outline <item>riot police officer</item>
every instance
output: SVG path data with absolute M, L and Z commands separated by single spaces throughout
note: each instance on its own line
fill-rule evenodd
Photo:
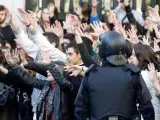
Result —
M 140 74 L 140 70 L 135 66 L 131 64 L 127 64 L 127 60 L 125 57 L 126 41 L 124 37 L 120 34 L 116 32 L 109 32 L 101 35 L 99 39 L 101 43 L 99 47 L 99 55 L 102 60 L 102 66 L 92 65 L 86 73 L 86 75 L 83 80 L 78 94 L 75 103 L 75 115 L 77 120 L 85 120 L 89 117 L 89 120 L 140 120 L 140 115 L 142 114 L 144 120 L 154 120 L 154 110 L 151 101 L 151 96 L 147 88 L 145 83 Z M 137 108 L 137 102 L 140 105 Z

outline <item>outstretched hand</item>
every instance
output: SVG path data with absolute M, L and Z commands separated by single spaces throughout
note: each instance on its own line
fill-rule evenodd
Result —
M 148 70 L 151 72 L 152 76 L 152 80 L 153 84 L 159 84 L 157 70 L 155 69 L 155 65 L 153 63 L 149 63 L 148 66 Z
M 91 23 L 91 27 L 94 29 L 94 33 L 89 33 L 92 35 L 96 37 L 98 37 L 102 34 L 106 32 L 103 28 L 103 24 L 102 23 L 98 23 L 97 20 L 95 23 L 94 21 L 92 25 Z
M 70 73 L 70 76 L 75 76 L 75 78 L 78 74 L 79 76 L 83 71 L 83 70 L 82 66 L 76 65 L 73 65 L 69 66 L 65 66 L 64 68 L 66 72 Z
M 16 65 L 16 61 L 15 63 L 12 58 L 9 50 L 5 50 L 7 51 L 4 51 L 4 55 L 7 62 L 9 66 L 15 66 Z
M 20 59 L 19 52 L 16 48 L 14 51 L 13 49 L 11 56 L 13 60 L 16 64 L 19 64 L 20 63 Z
M 133 44 L 137 44 L 141 41 L 138 39 L 138 37 L 135 30 L 132 28 L 130 28 L 132 29 L 127 32 L 130 38 L 127 39 Z
M 28 26 L 30 23 L 29 19 L 27 15 L 27 12 L 23 10 L 20 8 L 17 9 L 19 13 L 19 16 L 18 17 L 21 22 L 26 26 Z

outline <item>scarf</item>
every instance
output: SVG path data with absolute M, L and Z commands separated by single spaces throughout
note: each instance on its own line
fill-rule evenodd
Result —
M 52 115 L 53 119 L 54 117 L 53 115 L 54 107 L 57 107 L 53 105 L 55 105 L 54 103 L 56 102 L 55 98 L 56 100 L 57 91 L 59 91 L 59 87 L 54 83 L 50 83 L 49 81 L 49 83 L 45 85 L 41 93 L 37 107 L 37 120 L 50 120 Z

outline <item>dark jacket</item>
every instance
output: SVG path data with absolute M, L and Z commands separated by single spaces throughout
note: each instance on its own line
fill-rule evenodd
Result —
M 27 72 L 22 68 L 20 66 L 16 66 L 10 70 L 8 74 L 14 74 L 14 75 L 19 77 L 24 83 L 30 85 L 30 86 L 41 90 L 46 88 L 43 88 L 47 85 L 51 85 L 52 82 L 48 81 L 42 80 L 37 79 L 34 77 L 29 76 Z M 49 65 L 41 65 L 41 67 L 39 68 L 45 68 L 43 69 L 47 68 L 50 72 L 54 78 L 56 82 L 56 84 L 61 88 L 59 89 L 63 91 L 64 92 L 68 92 L 72 90 L 72 84 L 64 79 L 64 78 L 59 70 L 55 65 L 53 62 Z M 54 113 L 58 113 L 55 115 L 56 114 L 52 115 L 56 118 L 60 118 L 58 119 L 54 119 L 57 120 L 67 120 L 65 108 L 64 109 L 65 103 L 63 103 L 63 99 L 62 97 L 63 93 L 62 95 L 61 93 L 60 100 L 57 98 L 59 98 L 57 94 L 55 99 L 55 101 L 59 101 L 60 103 L 60 105 L 58 105 L 54 106 Z M 42 73 L 45 71 L 43 70 L 35 68 L 36 72 L 41 73 Z M 60 108 L 64 107 L 63 108 L 63 109 Z M 59 112 L 60 109 L 60 114 Z M 37 65 L 38 67 L 38 64 Z M 42 67 L 43 66 L 45 67 Z
M 8 100 L 7 104 L 2 108 L 0 108 L 0 118 L 4 120 L 18 120 L 19 115 L 19 113 L 21 118 L 23 117 L 24 118 L 29 118 L 29 117 L 32 119 L 27 119 L 28 120 L 32 120 L 33 117 L 27 115 L 32 114 L 32 108 L 30 108 L 27 106 L 28 108 L 25 107 L 19 104 L 20 103 L 22 103 L 21 98 L 18 100 L 17 96 L 21 97 L 18 94 L 19 90 L 24 91 L 22 92 L 28 93 L 31 89 L 31 88 L 23 83 L 22 84 L 22 80 L 21 80 L 17 77 L 12 74 L 8 74 L 6 75 L 0 72 L 0 78 L 1 82 L 2 82 L 7 85 L 9 86 L 13 86 L 11 87 L 14 88 L 15 92 L 14 98 L 12 100 Z M 22 112 L 22 106 L 24 110 L 30 111 L 26 114 L 27 113 L 21 114 Z M 21 119 L 23 120 L 25 120 L 25 119 Z
M 100 63 L 100 59 L 98 55 L 94 56 L 91 56 L 88 51 L 84 43 L 79 43 L 81 44 L 77 44 L 78 48 L 79 48 L 81 57 L 83 62 L 86 67 L 88 67 L 93 64 L 99 65 L 98 64 Z
M 4 27 L 1 27 L 0 29 L 0 33 L 2 33 L 4 37 L 5 40 L 9 43 L 10 43 L 11 46 L 14 50 L 16 47 L 16 42 L 13 40 L 16 39 L 16 38 L 10 26 L 8 25 Z
M 90 69 L 87 73 L 85 78 L 84 78 L 75 102 L 76 107 L 75 111 L 75 115 L 77 119 L 78 120 L 85 120 L 86 118 L 90 118 L 90 120 L 105 120 L 110 116 L 116 116 L 120 117 L 121 120 L 132 120 L 132 118 L 140 118 L 139 115 L 139 111 L 143 116 L 144 120 L 154 120 L 154 111 L 153 107 L 151 103 L 151 96 L 146 86 L 144 81 L 141 78 L 139 74 L 140 70 L 133 65 L 129 64 L 122 66 L 114 66 L 107 64 L 105 66 L 101 67 L 96 67 L 96 66 Z M 138 101 L 139 105 L 139 110 L 138 112 L 136 105 Z

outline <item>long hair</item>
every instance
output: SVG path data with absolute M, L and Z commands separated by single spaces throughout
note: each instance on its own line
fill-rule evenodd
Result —
M 54 16 L 57 20 L 58 16 L 58 10 L 54 3 L 49 3 L 48 5 L 48 9 L 50 6 L 54 6 Z
M 148 65 L 149 63 L 153 63 L 158 71 L 159 71 L 159 66 L 158 57 L 157 59 L 156 55 L 153 50 L 150 46 L 141 44 L 138 44 L 134 46 L 134 48 L 135 54 L 139 62 L 139 63 L 138 67 L 142 70 L 148 69 Z
M 44 21 L 42 17 L 42 15 L 45 9 L 48 9 L 49 12 L 49 9 L 47 8 L 43 8 L 41 13 L 41 17 L 40 18 L 39 23 L 43 31 L 45 31 L 45 26 Z M 49 21 L 51 25 L 50 17 L 49 20 Z

